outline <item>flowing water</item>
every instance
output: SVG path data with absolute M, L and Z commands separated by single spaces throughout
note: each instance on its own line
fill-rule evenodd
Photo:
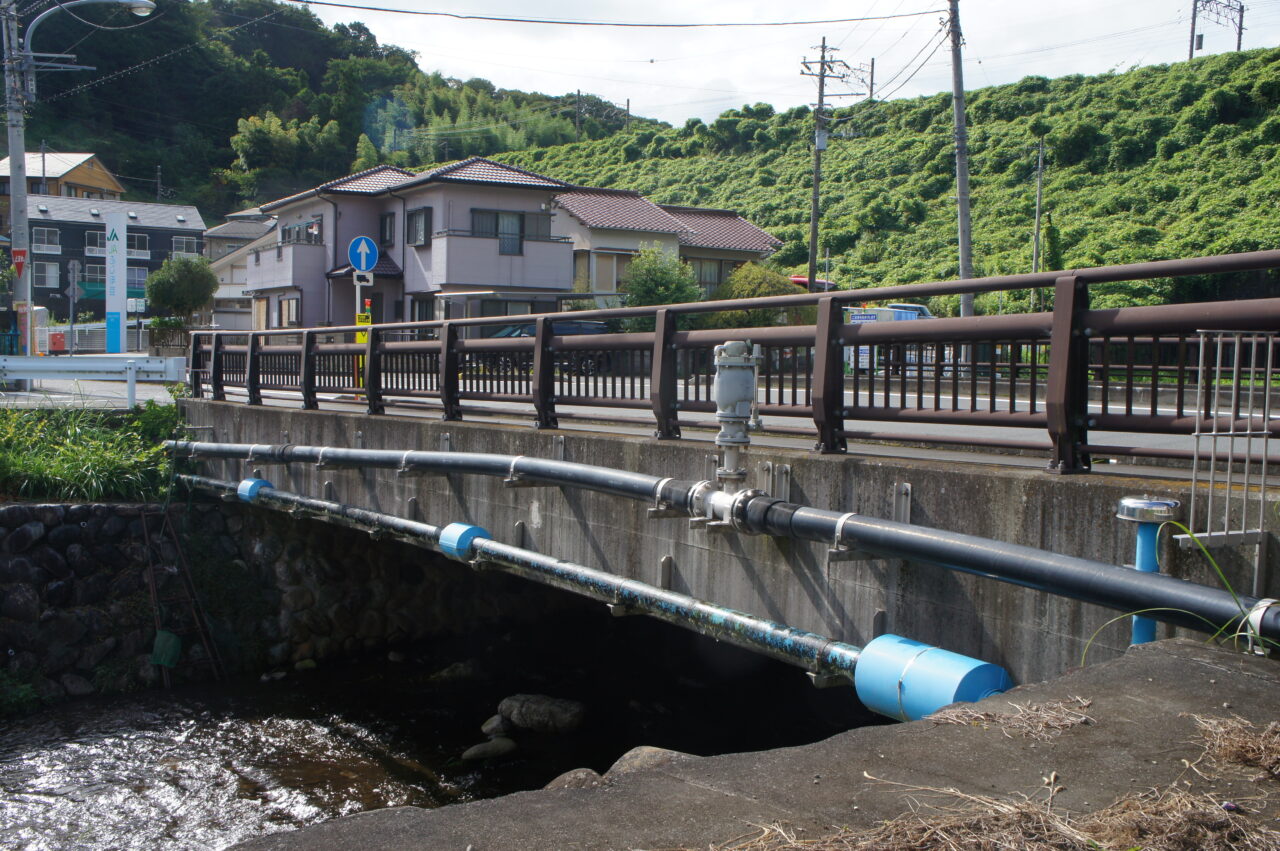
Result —
M 631 746 L 649 744 L 704 754 L 809 742 L 851 725 L 847 698 L 813 691 L 799 672 L 710 644 L 627 624 L 596 635 L 584 657 L 567 661 L 549 650 L 564 644 L 544 636 L 508 636 L 500 650 L 450 667 L 441 657 L 355 660 L 268 681 L 249 680 L 66 703 L 24 719 L 0 720 L 0 849 L 220 849 L 249 838 L 371 809 L 404 805 L 434 807 L 538 787 L 565 770 L 585 765 L 602 771 Z M 584 700 L 589 723 L 575 735 L 518 735 L 519 751 L 500 761 L 479 764 L 458 759 L 464 749 L 485 739 L 478 728 L 505 695 L 531 691 Z

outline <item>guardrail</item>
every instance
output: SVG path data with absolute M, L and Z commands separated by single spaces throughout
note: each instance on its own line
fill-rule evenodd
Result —
M 161 382 L 183 382 L 186 378 L 186 359 L 181 357 L 159 358 L 120 356 L 48 357 L 0 356 L 0 382 L 24 380 L 125 380 L 127 384 L 127 402 L 131 409 L 136 403 L 136 381 Z
M 725 341 L 747 339 L 759 347 L 759 415 L 797 420 L 796 425 L 769 424 L 769 432 L 815 436 L 818 452 L 844 452 L 849 438 L 887 439 L 1045 450 L 1054 472 L 1087 472 L 1091 454 L 1178 455 L 1178 451 L 1090 443 L 1091 432 L 1193 433 L 1211 412 L 1208 371 L 1201 367 L 1201 330 L 1237 330 L 1236 347 L 1251 345 L 1255 334 L 1280 330 L 1280 298 L 1091 310 L 1088 287 L 1095 284 L 1280 268 L 1280 251 L 1262 252 L 1057 272 L 754 299 L 520 316 L 298 330 L 192 333 L 191 384 L 193 396 L 225 400 L 228 388 L 243 389 L 248 404 L 262 404 L 264 392 L 296 395 L 305 409 L 337 396 L 362 399 L 371 415 L 405 403 L 438 407 L 446 420 L 525 405 L 539 428 L 554 428 L 563 417 L 638 422 L 620 415 L 629 410 L 649 413 L 659 438 L 678 438 L 690 415 L 714 413 L 712 349 Z M 1053 310 L 1041 313 L 846 325 L 843 310 L 863 302 L 1052 287 Z M 1048 434 L 1048 440 L 1015 440 L 849 428 L 854 423 L 1001 426 Z M 813 324 L 739 328 L 702 327 L 745 315 L 764 322 L 811 308 Z M 615 334 L 555 335 L 554 322 L 564 318 L 603 320 L 620 329 Z M 1243 367 L 1237 379 L 1272 388 L 1275 367 L 1270 346 L 1265 362 Z M 485 332 L 517 322 L 535 325 L 533 337 L 484 337 Z M 1276 421 L 1260 426 L 1277 434 Z

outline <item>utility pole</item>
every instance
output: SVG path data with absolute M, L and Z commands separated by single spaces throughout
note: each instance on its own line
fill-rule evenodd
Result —
M 574 118 L 575 126 L 575 142 L 581 141 L 581 92 L 579 88 L 576 93 L 575 100 Z
M 949 0 L 949 29 L 951 42 L 953 101 L 956 171 L 956 194 L 957 200 L 960 279 L 969 279 L 973 277 L 971 249 L 971 233 L 967 136 L 961 50 L 963 39 L 959 19 L 958 0 Z M 972 293 L 963 293 L 960 300 L 960 313 L 962 317 L 974 315 L 974 297 Z
M 875 94 L 875 59 L 873 56 L 868 63 L 861 64 L 854 68 L 853 72 L 858 78 L 861 83 L 867 87 L 867 95 L 868 100 L 874 100 Z
M 814 113 L 815 125 L 810 229 L 808 253 L 808 289 L 813 292 L 817 278 L 817 252 L 819 229 L 820 204 L 821 154 L 827 147 L 828 136 L 826 126 L 825 101 L 827 80 L 847 81 L 851 70 L 846 62 L 829 58 L 829 54 L 834 53 L 837 48 L 828 48 L 824 36 L 819 47 L 820 57 L 818 61 L 802 60 L 802 75 L 816 77 L 818 81 L 818 99 Z M 848 96 L 853 93 L 842 93 L 834 96 Z
M 1243 23 L 1245 8 L 1243 0 L 1192 0 L 1190 41 L 1188 55 L 1188 60 L 1194 59 L 1194 53 L 1198 49 L 1197 36 L 1198 17 L 1201 12 L 1208 18 L 1219 24 L 1234 25 L 1236 32 L 1236 51 L 1239 52 L 1242 48 Z
M 156 167 L 156 199 L 157 203 L 161 202 L 163 197 L 162 174 L 162 167 L 158 164 Z
M 628 129 L 631 118 L 630 100 L 631 99 L 627 98 L 626 103 L 626 113 L 624 121 L 624 129 Z
M 7 136 L 10 164 L 10 184 L 11 256 L 29 261 L 29 237 L 27 199 L 23 70 L 23 56 L 18 34 L 18 17 L 16 0 L 0 0 L 0 15 L 3 19 L 3 35 Z M 31 355 L 34 350 L 34 314 L 31 296 L 31 263 L 24 262 L 14 281 L 14 309 L 16 314 L 19 300 L 26 305 L 26 332 L 18 347 L 18 354 Z
M 42 139 L 40 144 L 41 164 L 41 181 L 39 194 L 48 195 L 47 180 L 47 142 Z

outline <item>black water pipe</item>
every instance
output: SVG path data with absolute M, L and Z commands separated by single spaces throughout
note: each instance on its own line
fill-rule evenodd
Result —
M 644 501 L 719 520 L 731 520 L 738 531 L 809 540 L 861 550 L 887 558 L 908 559 L 1044 591 L 1125 612 L 1141 611 L 1154 619 L 1202 632 L 1238 633 L 1259 600 L 1161 574 L 1144 573 L 1099 562 L 973 536 L 792 504 L 750 490 L 733 495 L 716 490 L 709 482 L 678 481 L 607 468 L 530 457 L 476 453 L 363 450 L 287 445 L 227 444 L 169 440 L 165 445 L 178 456 L 234 458 L 247 461 L 300 462 L 498 476 L 581 488 Z M 1258 637 L 1280 642 L 1280 605 L 1272 605 L 1256 618 Z
M 840 675 L 852 681 L 861 648 L 688 596 L 486 538 L 476 538 L 471 544 L 477 556 L 471 562 L 478 567 L 492 566 L 524 578 L 624 608 L 625 613 L 643 614 L 721 641 L 758 652 L 818 674 Z M 374 511 L 298 495 L 264 485 L 255 489 L 250 501 L 373 530 L 381 530 L 402 541 L 440 552 L 440 528 Z M 177 478 L 189 487 L 234 495 L 241 483 L 185 474 Z

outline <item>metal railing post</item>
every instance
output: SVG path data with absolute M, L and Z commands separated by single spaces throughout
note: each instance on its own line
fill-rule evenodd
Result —
M 555 410 L 554 384 L 555 380 L 555 358 L 550 346 L 552 331 L 552 322 L 545 317 L 535 320 L 535 343 L 531 389 L 536 415 L 536 428 L 558 428 Z
M 260 359 L 259 352 L 260 336 L 250 331 L 247 336 L 246 355 L 246 381 L 247 403 L 251 405 L 258 405 L 262 403 L 260 383 Z
M 316 355 L 317 333 L 313 330 L 306 330 L 302 332 L 300 375 L 299 380 L 304 410 L 314 410 L 318 408 L 316 393 Z
M 201 335 L 192 331 L 190 335 L 189 376 L 188 374 L 191 397 L 195 399 L 201 398 L 203 393 L 203 362 L 204 354 L 200 343 Z
M 674 341 L 676 326 L 676 315 L 663 307 L 656 312 L 651 362 L 650 399 L 657 426 L 655 436 L 659 439 L 678 439 L 681 435 L 678 419 L 678 406 L 676 389 L 678 353 Z
M 1046 415 L 1049 434 L 1053 444 L 1050 471 L 1063 474 L 1088 472 L 1091 467 L 1090 456 L 1081 448 L 1087 444 L 1088 420 L 1088 402 L 1089 340 L 1088 329 L 1083 326 L 1083 318 L 1090 305 L 1087 284 L 1074 275 L 1058 277 L 1055 286 L 1055 298 L 1050 344 L 1049 369 L 1046 390 Z
M 440 397 L 443 408 L 442 419 L 446 421 L 462 420 L 460 397 L 459 360 L 457 347 L 458 335 L 457 327 L 453 323 L 445 322 L 440 327 L 439 338 L 441 347 L 438 362 L 439 374 L 438 378 Z
M 818 432 L 818 440 L 815 449 L 824 454 L 844 453 L 847 449 L 846 440 L 842 434 L 844 398 L 843 349 L 839 337 L 843 317 L 841 305 L 832 297 L 820 299 L 817 314 L 814 347 L 815 352 L 812 399 L 813 419 Z
M 223 357 L 224 335 L 220 333 L 213 333 L 211 342 L 210 369 L 211 399 L 215 401 L 225 401 L 223 367 Z
M 374 325 L 370 325 L 366 333 L 366 349 L 364 359 L 364 386 L 368 413 L 372 415 L 381 414 L 385 411 L 382 395 L 382 356 L 379 345 L 380 330 Z

